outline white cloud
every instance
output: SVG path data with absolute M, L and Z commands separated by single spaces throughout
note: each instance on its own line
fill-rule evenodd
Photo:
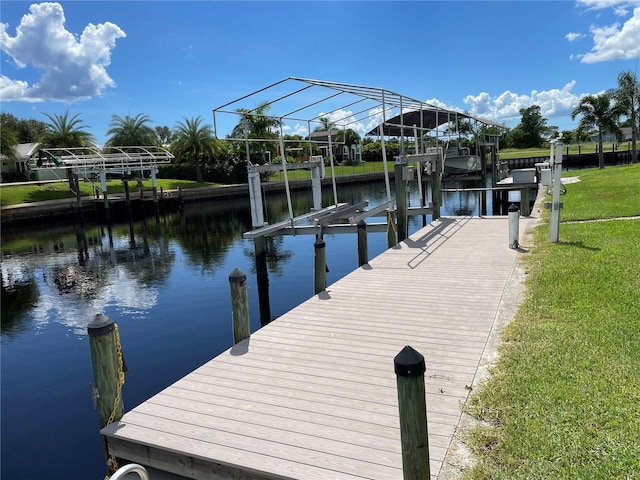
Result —
M 580 96 L 572 92 L 576 82 L 572 80 L 561 89 L 554 89 L 543 91 L 533 91 L 529 94 L 519 94 L 507 91 L 495 97 L 491 97 L 488 93 L 482 92 L 477 95 L 468 95 L 462 101 L 470 107 L 468 111 L 473 115 L 490 120 L 507 123 L 511 120 L 519 120 L 521 116 L 519 110 L 535 105 L 540 106 L 542 117 L 558 117 L 570 115 L 571 111 L 580 100 Z
M 613 9 L 614 15 L 623 18 L 628 16 L 630 8 L 634 6 L 631 16 L 623 21 L 622 25 L 618 23 L 606 26 L 594 25 L 590 26 L 590 34 L 593 39 L 593 46 L 590 52 L 570 56 L 571 59 L 578 58 L 583 63 L 596 63 L 621 59 L 627 60 L 636 58 L 640 58 L 640 2 L 636 0 L 578 0 L 578 5 L 584 6 L 589 10 Z M 568 33 L 565 38 L 569 41 L 574 41 L 581 36 L 577 33 Z
M 640 58 L 640 7 L 634 9 L 632 17 L 625 22 L 621 28 L 619 24 L 603 27 L 592 26 L 590 30 L 594 40 L 594 45 L 592 51 L 582 56 L 581 61 L 584 63 L 594 63 L 611 60 Z
M 365 134 L 367 131 L 365 125 L 361 122 L 357 120 L 352 111 L 339 109 L 329 113 L 320 113 L 317 118 L 326 117 L 338 128 L 349 128 L 361 134 Z
M 114 87 L 115 83 L 105 69 L 111 64 L 111 53 L 117 39 L 126 37 L 125 33 L 115 24 L 108 22 L 98 25 L 88 24 L 79 37 L 66 30 L 64 25 L 66 20 L 62 6 L 58 3 L 31 4 L 29 9 L 30 13 L 23 16 L 13 38 L 7 32 L 8 24 L 0 23 L 0 48 L 10 56 L 17 67 L 21 69 L 32 67 L 43 73 L 38 82 L 29 86 L 27 82 L 3 76 L 0 85 L 0 98 L 4 101 L 17 101 L 34 102 L 48 100 L 65 101 L 69 102 L 101 95 L 107 87 Z
M 575 33 L 571 32 L 564 36 L 570 42 L 572 42 L 581 39 L 585 37 L 585 35 L 580 33 Z

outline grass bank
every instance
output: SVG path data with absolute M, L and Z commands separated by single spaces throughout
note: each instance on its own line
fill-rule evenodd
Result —
M 5 206 L 49 200 L 63 199 L 68 198 L 74 198 L 75 194 L 69 190 L 68 182 L 57 182 L 55 183 L 44 183 L 40 185 L 16 185 L 4 184 L 0 190 L 0 206 Z M 211 183 L 199 183 L 192 181 L 164 179 L 157 179 L 157 185 L 158 191 L 161 187 L 165 190 L 177 189 L 178 187 L 185 188 L 189 188 L 216 185 Z M 120 194 L 124 192 L 124 187 L 121 180 L 114 180 L 107 182 L 108 195 Z M 79 185 L 83 196 L 89 196 L 94 195 L 91 184 L 84 182 Z M 142 182 L 146 191 L 151 191 L 152 187 L 150 179 Z M 130 192 L 138 191 L 134 182 L 130 182 Z
M 548 221 L 537 228 L 533 236 L 534 247 L 523 259 L 527 274 L 525 298 L 515 318 L 503 332 L 499 359 L 486 383 L 471 395 L 466 410 L 483 422 L 464 435 L 477 456 L 477 464 L 466 476 L 472 479 L 521 479 L 544 478 L 625 479 L 640 478 L 640 266 L 640 220 L 614 218 L 640 215 L 640 164 L 579 172 L 580 182 L 568 185 L 561 217 L 567 221 L 611 219 L 581 223 L 560 223 L 560 243 L 548 243 Z

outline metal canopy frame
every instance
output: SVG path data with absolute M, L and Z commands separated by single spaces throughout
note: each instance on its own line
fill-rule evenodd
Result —
M 417 133 L 421 136 L 450 121 L 454 116 L 475 120 L 488 125 L 501 126 L 496 123 L 453 110 L 443 109 L 411 97 L 383 88 L 296 77 L 288 77 L 213 109 L 214 134 L 218 139 L 218 122 L 226 115 L 233 115 L 239 120 L 243 114 L 254 114 L 260 105 L 270 106 L 270 112 L 263 117 L 280 121 L 281 126 L 280 133 L 284 137 L 285 129 L 293 123 L 300 127 L 301 122 L 307 131 L 305 141 L 312 143 L 326 143 L 326 141 L 314 141 L 309 136 L 320 123 L 320 117 L 330 116 L 337 129 L 353 128 L 355 124 L 365 124 L 363 130 L 369 135 L 379 135 L 381 125 L 385 136 L 400 136 L 415 137 Z M 225 140 L 246 141 L 245 137 L 232 137 L 230 133 Z M 273 141 L 273 138 L 267 139 L 251 138 L 251 142 L 260 141 Z
M 156 146 L 114 146 L 101 149 L 94 147 L 56 148 L 43 148 L 31 157 L 31 162 L 36 164 L 30 165 L 31 170 L 41 170 L 55 168 L 62 168 L 71 169 L 77 172 L 90 172 L 95 173 L 103 170 L 113 173 L 129 173 L 133 171 L 143 171 L 150 170 L 157 165 L 169 163 L 174 159 L 174 155 L 164 148 Z

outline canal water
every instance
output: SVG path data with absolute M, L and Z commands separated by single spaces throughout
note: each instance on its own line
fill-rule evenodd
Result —
M 252 229 L 248 199 L 187 205 L 183 213 L 164 216 L 158 225 L 154 219 L 107 228 L 98 226 L 72 226 L 18 233 L 2 231 L 1 366 L 1 478 L 6 479 L 102 479 L 106 471 L 98 425 L 98 415 L 93 406 L 90 384 L 94 381 L 86 325 L 101 312 L 118 323 L 124 356 L 128 367 L 123 393 L 126 412 L 231 346 L 232 342 L 229 275 L 236 267 L 246 272 L 252 332 L 260 328 L 259 308 L 253 242 L 242 238 L 243 233 Z M 267 258 L 271 313 L 276 318 L 313 295 L 314 235 L 269 237 Z M 328 286 L 357 268 L 357 240 L 355 234 L 325 235 Z M 386 202 L 386 188 L 383 182 L 354 187 L 339 186 L 338 202 L 356 203 L 367 200 L 370 207 Z M 443 214 L 478 214 L 475 194 L 445 194 Z M 271 224 L 288 217 L 285 195 L 267 196 L 267 219 Z M 385 233 L 368 233 L 369 259 L 387 249 Z M 307 212 L 312 201 L 310 191 L 291 195 L 295 216 Z M 409 218 L 410 234 L 422 228 L 422 217 Z M 418 192 L 411 191 L 409 205 L 419 205 Z M 332 204 L 333 194 L 328 191 L 322 205 Z

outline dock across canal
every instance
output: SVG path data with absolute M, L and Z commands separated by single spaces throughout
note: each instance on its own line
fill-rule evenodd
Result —
M 194 479 L 230 478 L 237 479 L 403 479 L 394 357 L 408 344 L 423 355 L 426 362 L 425 379 L 431 474 L 435 479 L 441 470 L 461 416 L 460 404 L 466 400 L 499 317 L 502 301 L 516 270 L 518 251 L 509 248 L 508 221 L 506 217 L 459 217 L 441 219 L 424 228 L 271 323 L 125 414 L 122 419 L 102 429 L 111 453 L 121 458 Z M 526 220 L 521 219 L 520 232 L 524 231 Z

